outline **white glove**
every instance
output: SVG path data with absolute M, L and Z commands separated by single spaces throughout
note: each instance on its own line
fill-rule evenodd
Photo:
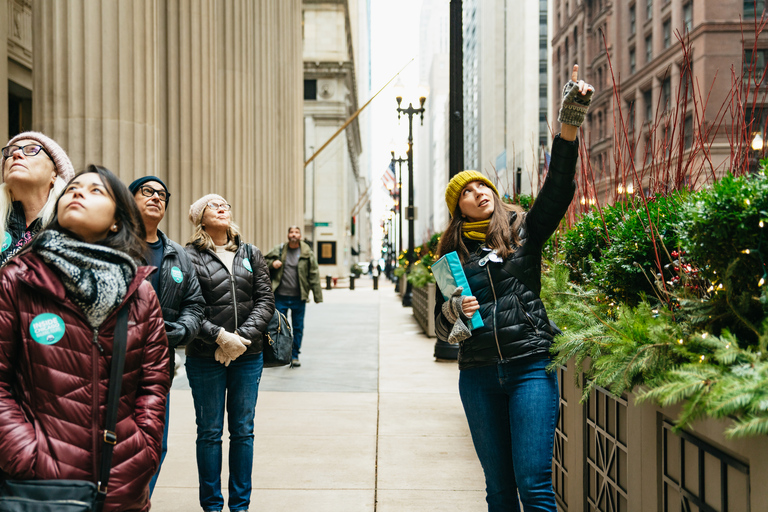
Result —
M 245 339 L 237 334 L 229 332 L 222 328 L 219 333 L 216 342 L 224 354 L 233 361 L 241 355 L 247 350 L 247 346 L 251 344 L 250 340 Z
M 223 364 L 227 368 L 232 361 L 232 359 L 227 356 L 224 352 L 221 347 L 218 347 L 215 352 L 215 360 Z

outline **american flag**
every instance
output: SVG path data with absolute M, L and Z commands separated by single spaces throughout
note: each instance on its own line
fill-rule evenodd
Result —
M 385 171 L 381 179 L 387 189 L 391 191 L 395 190 L 396 184 L 396 178 L 394 166 L 394 162 L 391 162 L 387 169 Z

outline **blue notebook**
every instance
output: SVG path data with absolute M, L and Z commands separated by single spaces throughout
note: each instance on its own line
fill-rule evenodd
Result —
M 458 254 L 454 251 L 445 255 L 432 264 L 431 269 L 437 284 L 445 300 L 448 300 L 457 287 L 463 286 L 462 296 L 472 296 L 467 279 L 462 267 Z M 481 316 L 477 310 L 469 321 L 469 326 L 470 330 L 482 327 L 484 326 Z

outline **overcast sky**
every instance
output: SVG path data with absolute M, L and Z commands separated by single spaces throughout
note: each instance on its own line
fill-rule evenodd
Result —
M 422 0 L 371 0 L 371 94 L 375 94 L 378 90 L 412 59 L 416 59 L 399 75 L 408 91 L 418 88 L 418 65 L 419 21 Z M 390 162 L 391 142 L 395 144 L 396 156 L 405 156 L 405 148 L 407 144 L 407 121 L 398 124 L 393 88 L 396 79 L 368 107 L 371 111 L 371 132 L 370 159 L 372 167 L 371 178 L 373 182 L 372 207 L 372 220 L 374 227 L 373 252 L 377 255 L 379 223 L 386 210 L 385 195 L 382 191 L 380 179 Z

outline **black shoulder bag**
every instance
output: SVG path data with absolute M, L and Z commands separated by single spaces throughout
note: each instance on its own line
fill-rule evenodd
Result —
M 113 449 L 117 441 L 115 430 L 125 359 L 127 340 L 128 307 L 124 306 L 118 313 L 114 336 L 114 343 L 106 413 L 101 464 L 97 482 L 74 480 L 5 480 L 0 487 L 0 512 L 101 512 L 106 497 L 108 480 L 110 475 Z
M 291 328 L 285 315 L 275 309 L 273 316 L 268 323 L 266 331 L 264 335 L 263 352 L 263 363 L 264 367 L 276 367 L 288 365 L 291 361 L 293 342 L 293 337 Z M 253 267 L 251 244 L 246 244 L 246 248 L 251 266 Z M 255 267 L 252 272 L 255 274 Z

